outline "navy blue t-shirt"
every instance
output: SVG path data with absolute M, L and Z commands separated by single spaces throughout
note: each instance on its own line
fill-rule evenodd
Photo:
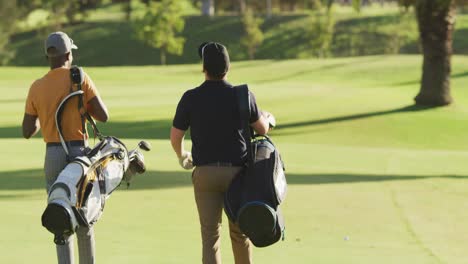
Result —
M 218 80 L 214 81 L 206 81 L 200 86 L 184 93 L 177 107 L 176 113 L 173 122 L 173 126 L 178 129 L 186 131 L 189 127 L 192 141 L 192 153 L 194 165 L 199 166 L 217 162 L 230 163 L 234 165 L 242 165 L 246 159 L 246 141 L 243 136 L 238 103 L 234 91 L 233 86 L 224 80 Z M 260 116 L 254 95 L 250 92 L 250 106 L 251 112 L 250 123 L 256 122 Z

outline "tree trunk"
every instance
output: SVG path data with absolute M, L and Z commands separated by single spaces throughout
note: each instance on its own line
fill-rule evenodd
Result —
M 267 18 L 270 18 L 272 15 L 272 0 L 266 0 L 266 14 Z
M 166 65 L 166 52 L 164 48 L 161 48 L 160 51 L 160 57 L 161 65 Z
M 203 0 L 202 3 L 201 12 L 202 10 L 202 15 L 207 16 L 213 16 L 214 14 L 214 9 L 215 11 L 214 4 L 214 0 Z
M 125 4 L 124 2 L 124 6 L 125 16 L 126 21 L 130 21 L 131 17 L 132 10 L 131 1 L 132 0 L 127 0 Z
M 255 48 L 252 47 L 248 49 L 249 57 L 250 60 L 254 60 L 255 58 Z
M 452 52 L 452 37 L 454 29 L 455 17 L 455 0 L 446 0 L 446 4 L 439 1 L 427 0 L 421 0 L 416 6 L 416 12 L 418 23 L 423 54 L 423 72 L 419 94 L 414 98 L 417 105 L 441 106 L 450 104 L 452 100 L 450 89 L 451 58 Z
M 327 11 L 329 12 L 330 11 L 332 6 L 334 2 L 334 0 L 327 0 Z
M 244 0 L 238 0 L 239 4 L 239 10 L 240 14 L 244 14 L 246 10 L 246 1 Z

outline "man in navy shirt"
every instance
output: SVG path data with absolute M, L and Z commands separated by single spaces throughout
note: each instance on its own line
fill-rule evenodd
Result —
M 243 137 L 240 115 L 233 86 L 227 82 L 227 75 L 230 65 L 229 55 L 226 48 L 220 43 L 210 42 L 202 44 L 199 48 L 199 54 L 203 61 L 203 71 L 205 75 L 205 81 L 199 87 L 186 91 L 178 104 L 171 131 L 171 143 L 182 167 L 186 169 L 191 169 L 195 166 L 192 176 L 195 196 L 201 227 L 203 254 L 202 260 L 204 264 L 209 263 L 221 263 L 220 242 L 220 233 L 224 194 L 233 178 L 239 174 L 247 158 L 246 142 L 250 140 Z M 252 263 L 251 244 L 247 237 L 239 230 L 238 226 L 230 222 L 229 224 L 231 241 L 236 264 Z M 262 115 L 257 106 L 254 95 L 250 93 L 250 106 L 251 110 L 250 123 L 253 129 L 259 134 L 267 134 L 269 127 L 268 119 Z M 192 153 L 184 150 L 183 144 L 185 132 L 190 129 L 192 144 Z

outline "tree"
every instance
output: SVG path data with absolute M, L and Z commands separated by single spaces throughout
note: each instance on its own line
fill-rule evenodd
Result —
M 320 58 L 326 57 L 329 55 L 333 37 L 335 26 L 335 24 L 333 12 L 333 8 L 331 8 L 323 15 L 311 16 L 311 25 L 308 31 L 312 50 L 315 55 Z
M 202 15 L 207 16 L 213 16 L 215 12 L 214 1 L 215 0 L 202 0 L 201 11 L 202 11 Z
M 126 21 L 130 21 L 131 18 L 132 8 L 131 0 L 126 0 L 125 2 L 124 0 L 123 6 L 123 8 L 122 6 L 124 13 L 125 11 L 125 17 Z
M 423 55 L 423 70 L 419 94 L 415 98 L 416 103 L 422 105 L 440 106 L 450 104 L 452 101 L 450 90 L 450 83 L 451 63 L 453 35 L 455 19 L 455 0 L 416 0 L 415 7 Z
M 1 0 L 0 3 L 0 65 L 4 65 L 14 56 L 14 52 L 9 49 L 9 41 L 11 36 L 14 32 L 16 15 L 17 13 L 16 4 L 16 0 Z
M 266 13 L 267 18 L 270 18 L 272 15 L 272 0 L 266 0 Z
M 156 3 L 151 3 L 146 13 L 142 19 L 137 20 L 134 27 L 138 38 L 149 46 L 160 49 L 160 58 L 162 66 L 166 64 L 166 57 L 167 53 L 177 55 L 181 55 L 183 51 L 183 47 L 186 39 L 177 35 L 184 30 L 185 22 L 182 16 L 182 0 L 163 0 Z
M 249 59 L 254 59 L 256 51 L 259 45 L 263 42 L 264 38 L 263 33 L 260 28 L 263 23 L 263 20 L 255 17 L 252 11 L 249 8 L 242 17 L 242 23 L 244 28 L 245 34 L 241 39 L 241 44 L 247 48 Z
M 102 3 L 102 0 L 76 0 L 72 1 L 56 0 L 31 0 L 33 1 L 17 0 L 23 5 L 35 6 L 32 4 L 39 1 L 42 2 L 42 7 L 50 12 L 48 19 L 49 23 L 53 30 L 60 30 L 64 23 L 73 24 L 77 24 L 83 21 L 88 14 L 88 10 L 96 8 L 100 4 Z
M 240 14 L 244 14 L 246 10 L 246 0 L 238 0 L 239 8 L 239 10 Z
M 363 1 L 361 0 L 353 0 L 352 3 L 353 8 L 356 12 L 360 13 L 362 4 Z

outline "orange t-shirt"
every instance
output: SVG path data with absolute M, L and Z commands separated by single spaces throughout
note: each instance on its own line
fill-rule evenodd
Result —
M 45 142 L 60 142 L 58 131 L 56 127 L 55 115 L 58 107 L 64 98 L 73 91 L 77 90 L 76 84 L 72 86 L 69 68 L 62 67 L 51 70 L 43 77 L 37 80 L 31 85 L 26 102 L 25 113 L 31 115 L 38 117 Z M 68 101 L 62 113 L 62 133 L 65 141 L 79 140 L 83 140 L 82 124 L 81 117 L 78 107 L 78 95 Z M 83 99 L 83 104 L 85 107 L 91 99 L 99 95 L 94 84 L 87 74 L 84 72 L 84 82 L 81 88 L 84 92 Z

